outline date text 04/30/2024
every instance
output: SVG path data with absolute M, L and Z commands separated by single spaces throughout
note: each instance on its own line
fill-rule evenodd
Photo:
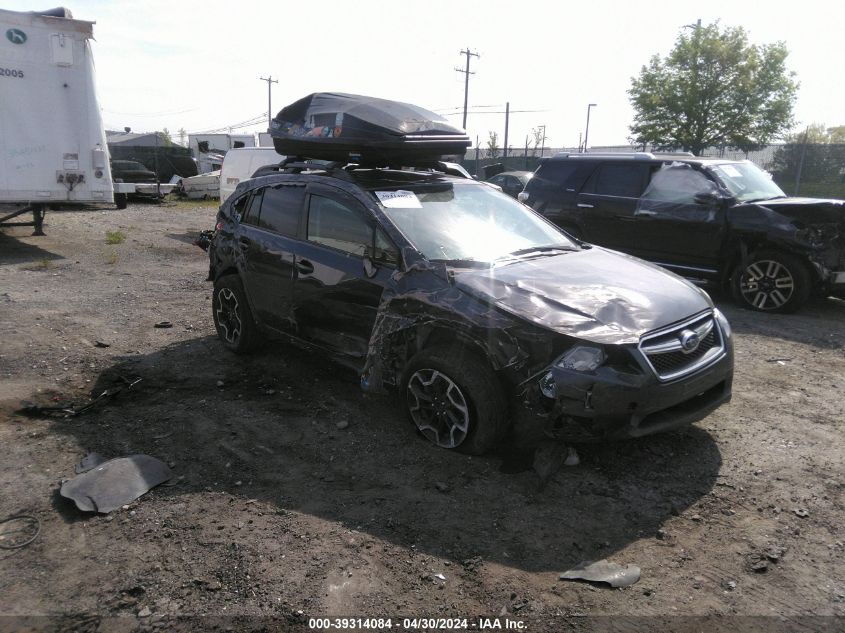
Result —
M 366 630 L 377 631 L 400 630 L 450 630 L 461 631 L 484 630 L 527 630 L 526 624 L 521 620 L 495 617 L 491 618 L 390 618 L 309 618 L 308 623 L 309 629 L 332 630 Z

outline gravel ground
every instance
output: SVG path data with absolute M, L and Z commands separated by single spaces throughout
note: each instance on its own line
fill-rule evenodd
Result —
M 314 617 L 392 617 L 392 629 L 438 629 L 449 622 L 403 622 L 402 618 L 466 618 L 468 630 L 483 628 L 486 619 L 530 631 L 607 630 L 841 631 L 845 625 L 843 423 L 845 376 L 845 303 L 832 298 L 814 303 L 798 315 L 760 315 L 738 309 L 720 295 L 715 298 L 734 326 L 737 354 L 733 402 L 686 431 L 623 443 L 577 447 L 580 465 L 561 468 L 542 489 L 529 461 L 522 469 L 506 453 L 476 458 L 436 449 L 417 436 L 390 398 L 363 395 L 353 374 L 285 342 L 272 343 L 250 358 L 225 352 L 213 333 L 206 255 L 190 242 L 200 230 L 212 227 L 216 210 L 212 204 L 172 203 L 47 214 L 46 237 L 30 237 L 28 228 L 0 231 L 0 483 L 0 519 L 22 513 L 39 518 L 41 533 L 29 546 L 0 553 L 0 630 L 77 630 L 190 629 L 266 630 L 305 629 Z M 58 494 L 59 485 L 90 450 L 110 458 L 144 452 L 170 463 L 175 479 L 108 516 L 83 514 Z M 623 590 L 558 580 L 561 572 L 582 561 L 602 559 L 641 567 L 641 581 Z M 75 404 L 139 377 L 141 381 L 77 417 L 23 416 L 22 403 Z

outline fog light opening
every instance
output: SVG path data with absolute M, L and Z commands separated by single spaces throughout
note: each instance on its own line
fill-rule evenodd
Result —
M 540 390 L 543 396 L 552 399 L 554 399 L 556 395 L 556 390 L 554 378 L 551 372 L 549 372 L 540 380 L 539 385 Z

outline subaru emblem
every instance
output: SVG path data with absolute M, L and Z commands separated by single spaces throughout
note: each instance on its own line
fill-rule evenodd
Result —
M 679 340 L 685 353 L 690 353 L 696 350 L 700 342 L 700 336 L 693 330 L 684 330 L 680 335 Z

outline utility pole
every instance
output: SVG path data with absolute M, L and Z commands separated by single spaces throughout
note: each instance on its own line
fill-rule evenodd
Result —
M 509 120 L 509 102 L 506 102 L 506 109 L 505 113 L 506 115 L 505 120 L 504 143 L 503 160 L 506 160 L 508 155 L 508 142 Z
M 537 129 L 542 128 L 541 149 L 541 154 L 540 158 L 542 159 L 544 155 L 544 148 L 546 136 L 546 126 L 544 125 L 539 125 Z
M 524 161 L 524 169 L 528 171 L 528 155 L 529 141 L 529 137 L 530 136 L 526 135 L 525 140 Z
M 267 78 L 260 77 L 260 80 L 267 82 L 268 86 L 268 130 L 272 120 L 271 92 L 271 83 L 278 83 L 278 80 L 273 80 L 271 75 Z
M 470 58 L 473 57 L 480 58 L 479 53 L 472 53 L 468 46 L 467 50 L 463 50 L 459 53 L 466 56 L 466 69 L 454 68 L 455 71 L 465 74 L 465 92 L 463 114 L 463 122 L 462 127 L 466 129 L 468 102 L 468 89 L 469 75 L 476 73 L 470 71 Z
M 586 153 L 587 151 L 588 136 L 590 119 L 590 112 L 591 108 L 598 105 L 594 103 L 588 104 L 586 126 L 584 136 L 583 152 Z

